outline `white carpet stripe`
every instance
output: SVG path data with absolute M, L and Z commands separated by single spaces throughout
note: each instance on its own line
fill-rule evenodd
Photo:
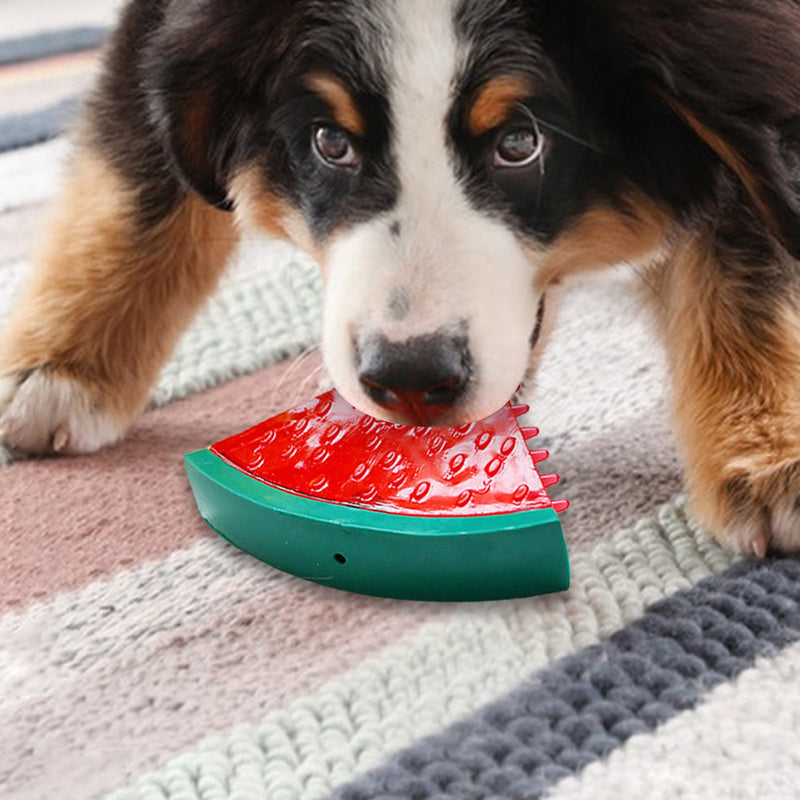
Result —
M 84 25 L 111 25 L 115 21 L 118 10 L 122 5 L 124 0 L 51 0 L 36 0 L 35 4 L 27 0 L 1 0 L 0 5 L 0 30 L 3 38 L 13 38 L 77 27 Z
M 11 310 L 16 298 L 23 287 L 24 283 L 29 271 L 29 267 L 26 262 L 14 261 L 2 265 L 2 277 L 3 285 L 0 294 L 0 326 Z
M 623 798 L 646 798 L 650 800 L 706 800 L 710 798 L 730 800 L 796 800 L 800 795 L 800 644 L 795 644 L 773 659 L 762 659 L 733 683 L 721 685 L 696 709 L 682 713 L 652 733 L 634 737 L 605 761 L 592 764 L 579 776 L 563 781 L 547 796 L 548 800 L 619 800 Z
M 10 210 L 23 207 L 48 200 L 54 196 L 59 187 L 64 163 L 69 151 L 69 145 L 66 139 L 61 138 L 33 147 L 4 153 L 0 153 L 0 213 Z

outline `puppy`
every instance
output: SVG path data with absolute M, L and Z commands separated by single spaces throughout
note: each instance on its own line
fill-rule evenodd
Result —
M 61 202 L 35 273 L 0 346 L 0 439 L 16 450 L 35 454 L 91 452 L 119 439 L 142 406 L 178 335 L 213 288 L 242 229 L 255 226 L 292 241 L 320 260 L 326 279 L 322 352 L 332 380 L 346 398 L 366 412 L 391 420 L 424 425 L 456 425 L 494 412 L 533 371 L 555 311 L 558 286 L 565 276 L 625 261 L 638 265 L 660 320 L 672 374 L 676 423 L 695 512 L 730 547 L 751 554 L 800 549 L 800 5 L 791 0 L 249 0 L 131 0 L 109 46 L 102 75 L 84 113 Z

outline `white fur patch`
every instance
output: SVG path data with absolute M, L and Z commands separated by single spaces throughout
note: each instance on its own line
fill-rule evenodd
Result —
M 0 378 L 0 442 L 14 450 L 34 454 L 57 452 L 68 454 L 90 453 L 119 440 L 125 432 L 126 424 L 107 412 L 97 408 L 91 392 L 77 380 L 62 377 L 38 370 L 20 384 L 14 377 Z
M 323 355 L 337 387 L 351 402 L 380 417 L 384 412 L 367 399 L 359 385 L 354 362 L 354 342 L 364 332 L 380 334 L 397 343 L 444 329 L 466 330 L 474 366 L 473 383 L 454 422 L 487 416 L 507 401 L 523 378 L 529 358 L 529 344 L 539 298 L 534 286 L 535 266 L 512 230 L 471 206 L 458 179 L 448 142 L 447 123 L 455 97 L 457 81 L 469 56 L 465 44 L 458 41 L 454 27 L 456 0 L 410 0 L 396 5 L 392 19 L 392 72 L 389 98 L 393 124 L 395 164 L 401 190 L 395 210 L 336 237 L 327 262 L 328 282 L 323 333 Z M 391 299 L 401 292 L 405 314 L 391 313 Z M 399 233 L 393 235 L 390 227 L 399 222 Z

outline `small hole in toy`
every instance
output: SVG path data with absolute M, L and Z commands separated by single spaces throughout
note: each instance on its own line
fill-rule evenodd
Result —
M 342 564 L 346 564 L 347 560 L 345 556 L 338 553 L 334 555 L 334 559 L 337 563 Z

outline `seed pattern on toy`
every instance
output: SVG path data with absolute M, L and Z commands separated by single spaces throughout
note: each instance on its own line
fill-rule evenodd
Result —
M 334 390 L 214 445 L 210 450 L 234 466 L 271 485 L 304 496 L 381 511 L 424 516 L 465 516 L 547 508 L 564 509 L 567 501 L 551 501 L 546 490 L 559 479 L 554 475 L 539 476 L 535 463 L 547 457 L 547 451 L 529 452 L 525 440 L 539 431 L 519 428 L 517 417 L 528 409 L 508 405 L 483 421 L 452 428 L 409 427 L 381 421 L 358 412 Z

